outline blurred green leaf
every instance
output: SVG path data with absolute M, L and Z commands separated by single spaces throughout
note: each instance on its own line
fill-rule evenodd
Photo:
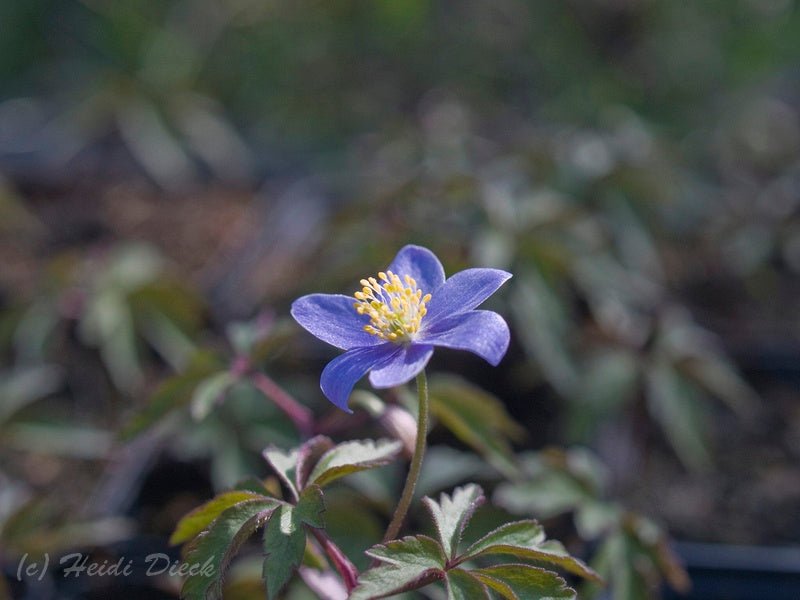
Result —
M 190 404 L 190 413 L 193 419 L 197 421 L 204 419 L 213 409 L 215 405 L 223 399 L 226 392 L 236 381 L 236 377 L 229 371 L 221 371 L 205 379 L 199 383 L 192 394 Z
M 530 270 L 520 274 L 516 284 L 511 304 L 512 310 L 521 342 L 543 372 L 548 381 L 565 397 L 571 397 L 578 381 L 578 373 L 576 365 L 567 348 L 571 332 L 571 325 L 562 302 L 538 272 Z
M 453 376 L 437 376 L 431 378 L 429 388 L 431 414 L 460 439 L 480 453 L 494 466 L 504 473 L 513 473 L 515 469 L 511 441 L 518 441 L 524 438 L 526 432 L 507 412 L 501 401 L 490 394 L 460 378 Z
M 629 402 L 637 389 L 639 373 L 639 367 L 636 357 L 629 352 L 612 350 L 590 358 L 584 368 L 580 383 L 572 400 L 569 413 L 571 435 L 574 439 L 586 441 L 603 420 L 614 418 L 623 406 Z
M 52 365 L 42 365 L 30 367 L 24 367 L 9 371 L 0 372 L 0 426 L 15 413 L 31 403 L 54 392 L 62 382 L 63 372 L 59 367 Z
M 648 408 L 651 414 L 661 426 L 673 448 L 686 466 L 696 469 L 704 469 L 710 467 L 711 461 L 705 438 L 706 428 L 695 391 L 689 382 L 679 375 L 671 365 L 662 360 L 648 367 L 645 376 Z
M 213 354 L 206 352 L 199 352 L 194 355 L 190 364 L 185 371 L 168 379 L 159 386 L 150 398 L 147 405 L 134 414 L 120 432 L 120 438 L 124 441 L 130 440 L 158 423 L 172 413 L 186 406 L 192 399 L 194 391 L 201 382 L 219 369 L 221 365 Z

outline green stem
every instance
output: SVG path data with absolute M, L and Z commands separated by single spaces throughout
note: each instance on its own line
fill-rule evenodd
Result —
M 414 491 L 418 480 L 426 448 L 426 437 L 427 433 L 429 405 L 427 381 L 424 369 L 417 376 L 416 380 L 419 399 L 416 443 L 404 488 L 393 517 L 382 540 L 385 542 L 396 538 L 404 521 L 413 498 Z

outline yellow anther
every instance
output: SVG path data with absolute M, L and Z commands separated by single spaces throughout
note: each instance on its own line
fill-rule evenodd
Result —
M 406 275 L 401 277 L 391 271 L 378 272 L 378 279 L 371 277 L 360 280 L 363 290 L 355 292 L 354 296 L 357 301 L 354 305 L 356 313 L 369 316 L 370 323 L 364 326 L 364 331 L 385 340 L 400 343 L 408 343 L 420 329 L 421 321 L 427 311 L 425 304 L 431 299 L 431 294 L 423 294 L 413 277 Z

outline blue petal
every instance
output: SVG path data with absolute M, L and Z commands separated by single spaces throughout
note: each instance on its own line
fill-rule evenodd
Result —
M 391 343 L 383 343 L 381 346 L 372 347 L 355 348 L 341 355 L 327 364 L 321 375 L 320 387 L 327 398 L 338 407 L 347 412 L 353 412 L 348 407 L 348 400 L 355 383 L 360 379 L 371 369 L 389 360 L 400 351 L 401 347 Z
M 408 346 L 401 346 L 401 351 L 381 366 L 373 369 L 370 373 L 369 378 L 371 385 L 376 388 L 387 388 L 396 386 L 406 383 L 416 376 L 426 365 L 433 353 L 433 348 L 428 345 L 413 344 Z
M 507 351 L 510 339 L 509 327 L 500 315 L 492 311 L 474 310 L 468 312 L 441 319 L 431 328 L 425 331 L 420 341 L 427 344 L 457 349 L 467 350 L 478 355 L 494 366 L 498 364 Z
M 341 349 L 347 350 L 357 347 L 373 346 L 383 342 L 379 337 L 370 334 L 363 330 L 364 325 L 369 324 L 369 317 L 365 315 L 359 315 L 354 308 L 356 301 L 353 297 L 341 295 L 319 294 L 311 294 L 300 298 L 294 301 L 291 308 L 291 313 L 295 320 L 303 327 L 318 338 Z
M 387 269 L 401 277 L 408 275 L 415 279 L 419 288 L 425 293 L 431 293 L 440 287 L 445 281 L 444 269 L 437 257 L 429 250 L 423 247 L 408 244 L 401 249 Z
M 504 282 L 511 278 L 511 274 L 501 270 L 488 268 L 474 268 L 461 271 L 451 277 L 433 294 L 429 303 L 425 321 L 431 326 L 435 320 L 468 311 L 477 307 L 496 291 Z

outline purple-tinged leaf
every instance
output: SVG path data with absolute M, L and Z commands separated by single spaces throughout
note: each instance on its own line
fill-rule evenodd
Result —
M 241 502 L 225 510 L 214 520 L 209 528 L 190 543 L 187 548 L 185 563 L 197 571 L 187 577 L 181 590 L 181 597 L 190 600 L 199 600 L 220 599 L 222 594 L 221 583 L 224 572 L 233 556 L 254 531 L 265 524 L 278 505 L 274 499 L 256 500 Z
M 385 564 L 372 568 L 360 575 L 357 586 L 350 596 L 350 600 L 375 600 L 392 596 L 407 591 L 423 587 L 434 581 L 443 579 L 446 558 L 440 545 L 434 539 L 420 535 L 401 539 L 374 546 L 367 551 L 368 555 L 379 560 Z
M 471 575 L 478 579 L 507 600 L 573 600 L 577 598 L 575 590 L 567 586 L 566 581 L 555 573 L 544 569 L 523 564 L 504 564 L 471 571 Z
M 445 580 L 448 600 L 492 600 L 490 593 L 486 586 L 481 580 L 473 576 L 471 572 L 458 568 L 447 571 Z
M 308 478 L 307 482 L 323 486 L 349 474 L 386 465 L 394 459 L 400 452 L 402 445 L 399 441 L 379 440 L 362 440 L 342 443 L 327 451 L 319 460 Z
M 531 520 L 524 520 L 503 525 L 489 533 L 471 546 L 459 558 L 459 562 L 473 559 L 480 556 L 491 555 L 510 555 L 560 567 L 571 573 L 575 574 L 590 580 L 601 581 L 600 577 L 582 561 L 569 555 L 560 543 L 555 541 L 545 541 L 545 532 L 538 522 Z
M 455 489 L 452 496 L 442 492 L 438 503 L 428 497 L 423 498 L 423 502 L 431 514 L 443 549 L 448 558 L 455 558 L 464 528 L 478 507 L 485 502 L 485 497 L 480 486 L 473 484 L 469 484 Z
M 297 453 L 297 459 L 295 473 L 295 480 L 298 491 L 304 489 L 308 482 L 309 476 L 314 467 L 322 456 L 328 451 L 334 447 L 333 441 L 328 437 L 319 435 L 312 438 L 302 444 Z
M 299 522 L 318 529 L 324 528 L 324 516 L 325 508 L 322 491 L 320 487 L 316 485 L 311 485 L 302 491 L 295 509 L 295 517 Z
M 299 492 L 295 484 L 295 473 L 298 460 L 298 449 L 294 449 L 287 452 L 275 446 L 269 446 L 263 450 L 262 455 L 292 494 L 296 501 L 299 497 Z

